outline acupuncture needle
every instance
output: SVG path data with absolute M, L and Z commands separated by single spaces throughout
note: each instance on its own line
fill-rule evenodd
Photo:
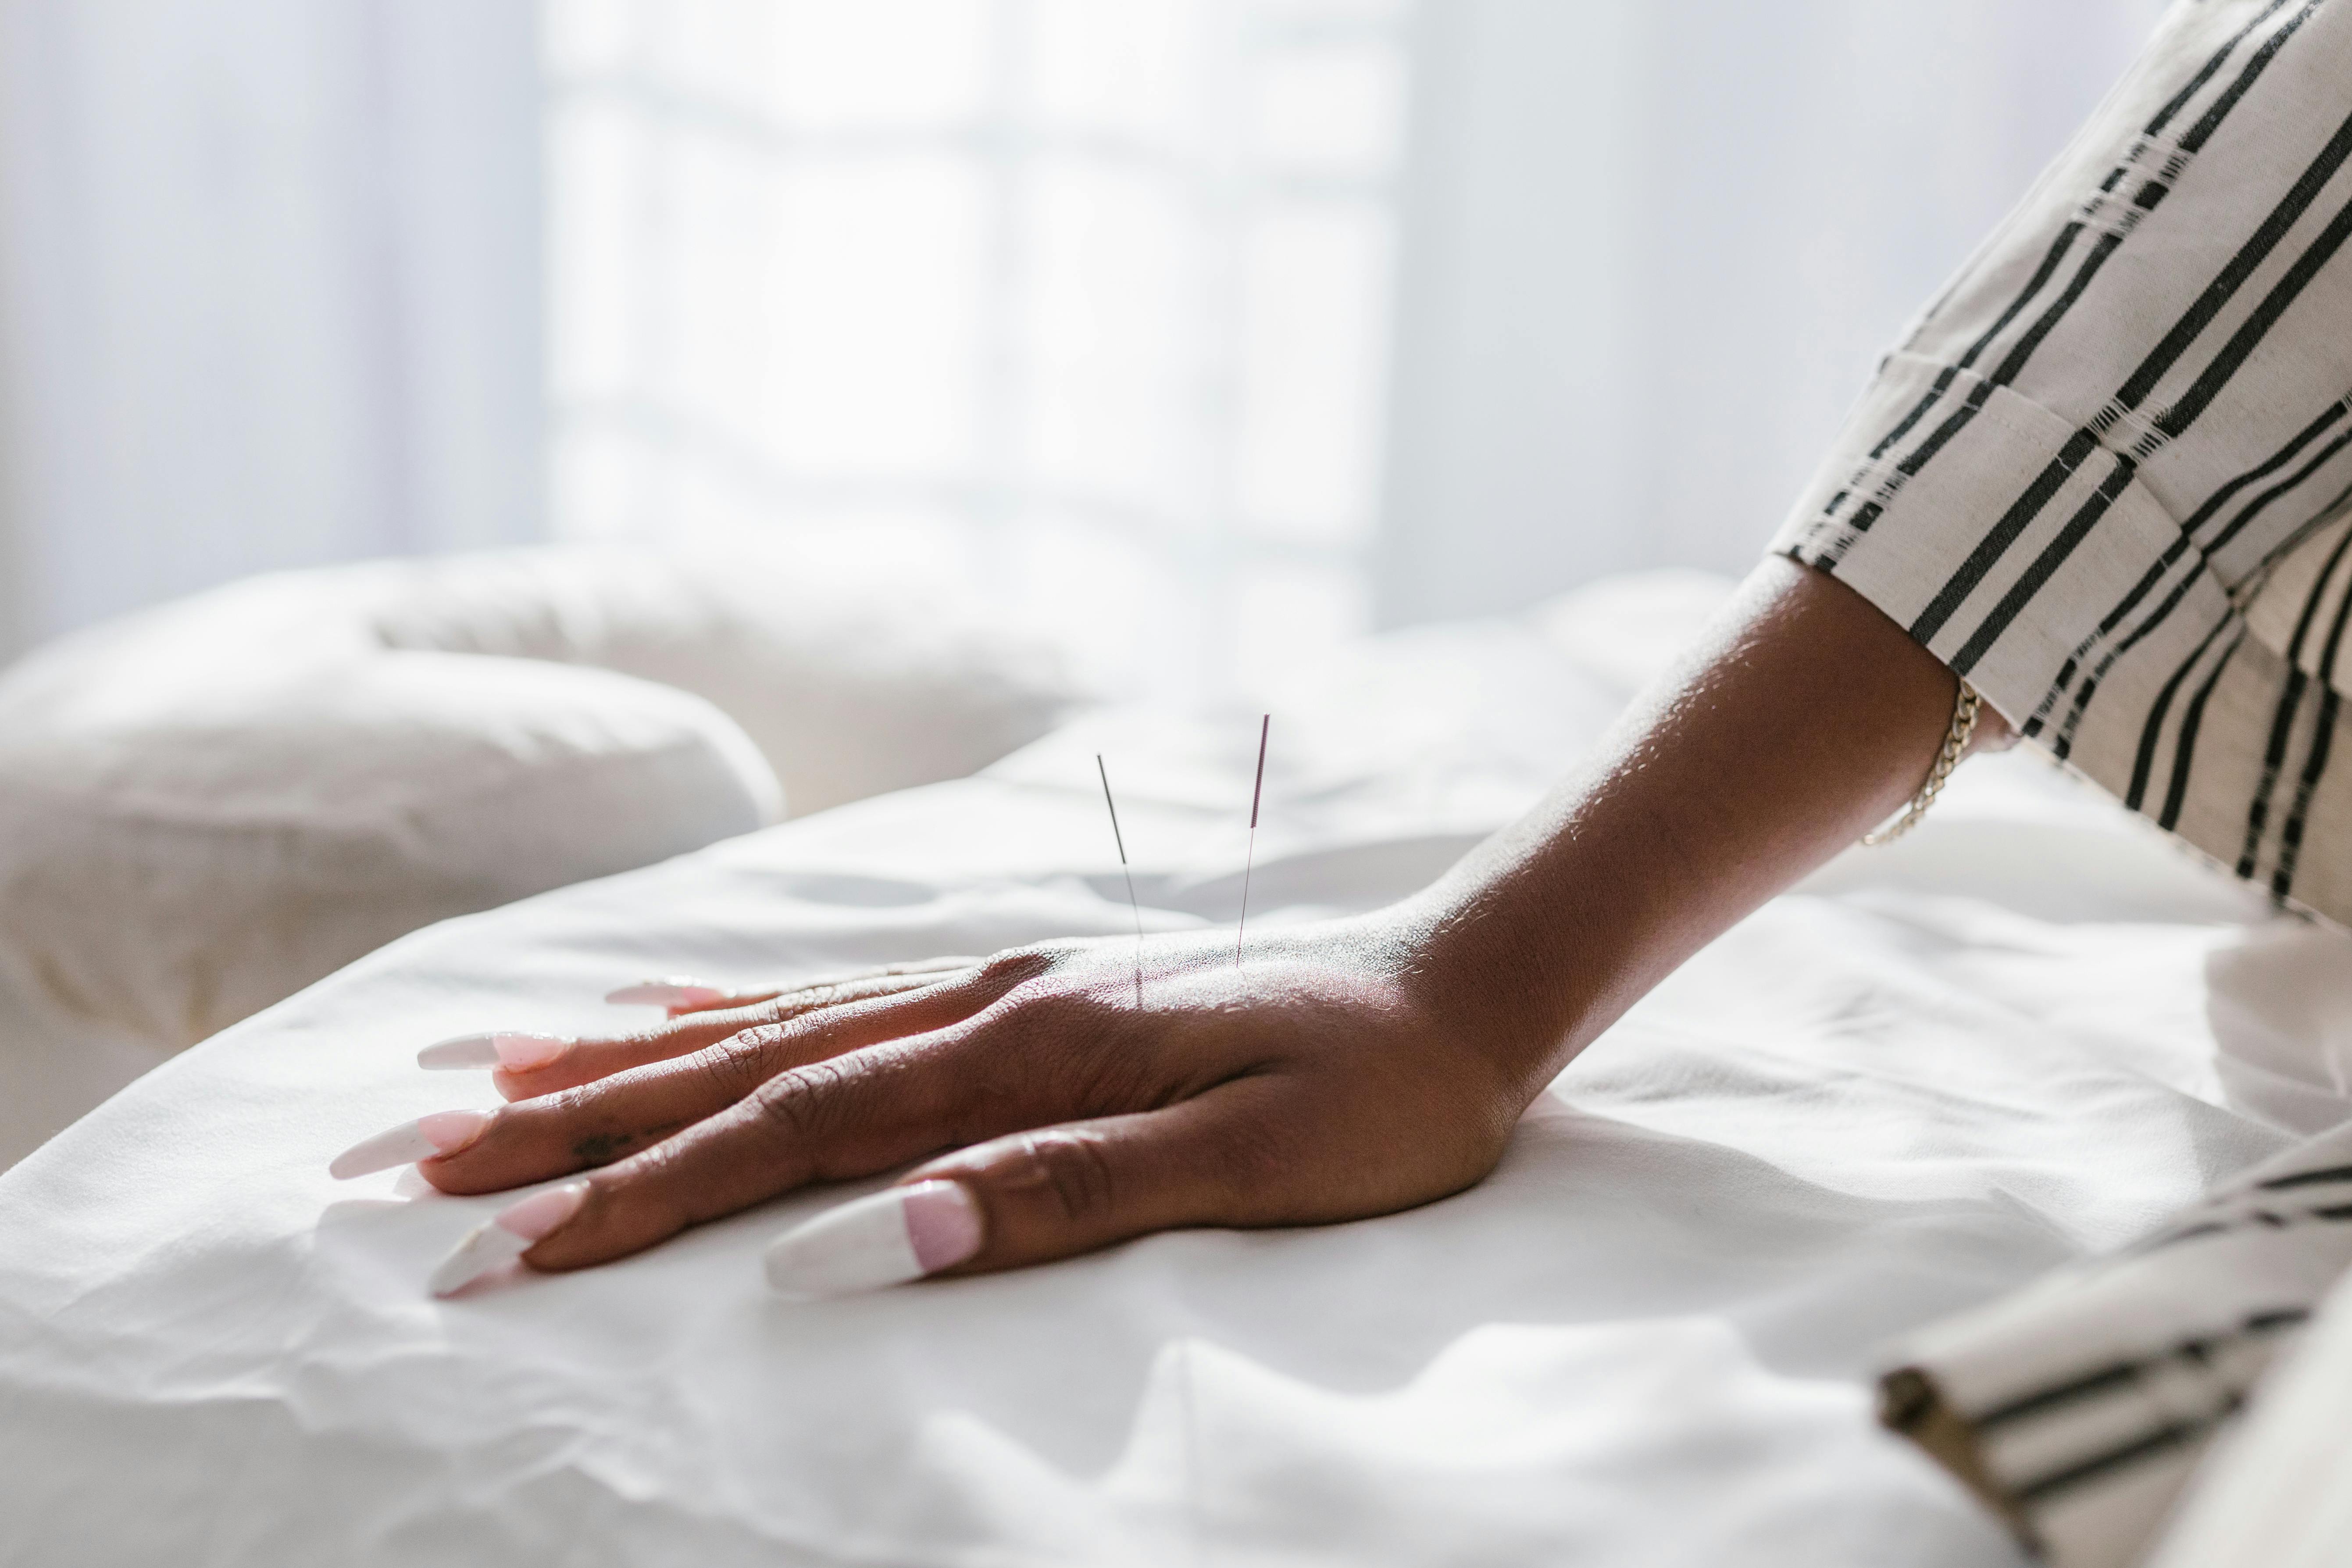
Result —
M 1237 922 L 1235 963 L 1238 969 L 1243 963 L 1243 946 L 1251 876 L 1254 868 L 1255 837 L 1258 823 L 1270 721 L 1269 713 L 1262 717 L 1261 735 L 1249 823 L 1249 834 L 1240 918 Z
M 1097 752 L 1097 761 L 1129 896 L 1136 930 L 1135 977 L 1136 1003 L 1139 1012 L 1142 1006 L 1142 986 L 1141 960 L 1143 935 L 1138 901 L 1116 812 L 1116 807 L 1102 755 Z

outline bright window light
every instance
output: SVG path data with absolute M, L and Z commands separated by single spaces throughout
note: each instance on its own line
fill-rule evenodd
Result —
M 1236 696 L 1366 624 L 1366 575 L 1388 341 L 1395 174 L 1406 89 L 1401 7 L 1376 0 L 549 0 L 544 35 L 549 100 L 552 513 L 562 535 L 712 540 L 751 531 L 799 539 L 818 558 L 961 580 L 1065 639 L 1107 688 L 1179 698 Z

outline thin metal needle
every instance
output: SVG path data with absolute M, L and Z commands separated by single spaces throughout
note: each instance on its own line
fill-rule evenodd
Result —
M 1135 987 L 1138 1010 L 1142 1008 L 1141 955 L 1143 941 L 1139 902 L 1135 892 L 1116 812 L 1116 807 L 1102 755 L 1097 754 L 1097 766 L 1102 784 L 1136 927 Z
M 1258 821 L 1271 713 L 1262 717 L 1261 735 L 1249 824 L 1249 837 L 1240 915 L 1236 936 L 1236 968 L 1243 963 L 1243 945 L 1251 875 L 1254 869 L 1255 836 Z

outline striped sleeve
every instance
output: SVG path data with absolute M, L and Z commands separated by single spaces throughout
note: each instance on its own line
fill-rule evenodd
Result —
M 2328 1288 L 2352 1265 L 2352 1123 L 2316 1137 L 2239 1177 L 2127 1252 L 2066 1268 L 2001 1301 L 1927 1328 L 1896 1349 L 1882 1384 L 1882 1419 L 1927 1449 L 2054 1568 L 2129 1568 L 2139 1562 L 2202 1455 L 2241 1409 L 2271 1363 L 2299 1337 Z
M 2352 569 L 2352 0 L 2178 0 L 2132 72 L 1886 360 L 1772 547 L 1850 584 L 1983 693 L 2021 732 L 2212 858 L 2286 900 L 2352 925 L 2352 762 L 2328 765 L 2352 741 L 2339 736 Z

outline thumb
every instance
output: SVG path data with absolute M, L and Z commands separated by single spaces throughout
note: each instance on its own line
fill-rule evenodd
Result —
M 1002 1137 L 929 1162 L 892 1186 L 821 1215 L 772 1243 L 766 1258 L 769 1282 L 785 1295 L 807 1298 L 874 1289 L 929 1275 L 988 1272 L 1056 1260 L 1161 1230 L 1202 1226 L 1295 1223 L 1330 1217 L 1286 1197 L 1266 1157 L 1282 1141 L 1260 1135 L 1276 1095 L 1264 1079 L 1221 1086 L 1167 1109 L 1066 1123 Z

